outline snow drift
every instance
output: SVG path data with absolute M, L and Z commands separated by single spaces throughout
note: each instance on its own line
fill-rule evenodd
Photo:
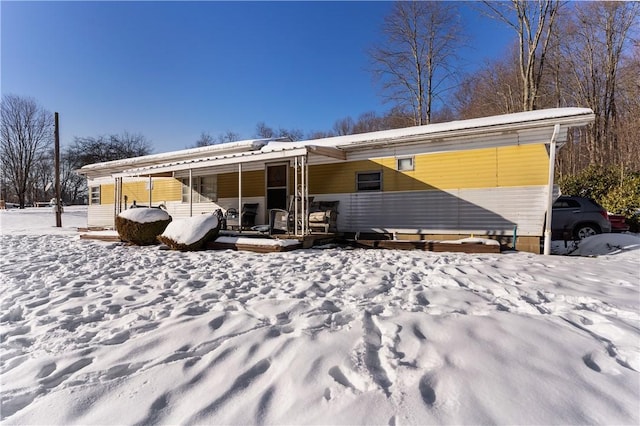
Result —
M 629 249 L 595 257 L 543 256 L 521 253 L 485 255 L 329 248 L 267 254 L 225 251 L 180 252 L 77 239 L 70 224 L 82 218 L 72 206 L 63 214 L 63 229 L 53 228 L 54 216 L 40 217 L 38 212 L 0 212 L 2 226 L 0 348 L 1 411 L 3 424 L 576 424 L 640 424 L 640 250 Z M 620 236 L 602 236 L 613 244 Z

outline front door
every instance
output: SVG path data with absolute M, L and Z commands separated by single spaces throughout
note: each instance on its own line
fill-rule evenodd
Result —
M 266 202 L 267 212 L 271 209 L 288 209 L 287 201 L 288 189 L 287 185 L 288 179 L 288 169 L 289 167 L 287 163 L 279 163 L 281 164 L 266 165 Z

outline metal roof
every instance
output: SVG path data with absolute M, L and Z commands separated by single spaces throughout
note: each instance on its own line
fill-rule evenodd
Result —
M 559 124 L 564 128 L 563 135 L 568 127 L 584 126 L 594 120 L 593 110 L 584 108 L 556 108 L 451 122 L 312 140 L 289 142 L 273 139 L 250 140 L 210 146 L 205 149 L 193 149 L 89 165 L 82 168 L 79 173 L 89 177 L 112 176 L 145 176 L 182 170 L 283 159 L 308 154 L 320 155 L 345 160 L 349 152 L 363 151 L 392 146 L 396 147 L 417 144 L 423 144 L 430 147 L 445 146 L 447 150 L 458 149 L 473 149 L 483 146 L 475 143 L 459 144 L 461 138 L 486 138 L 491 135 L 504 135 L 508 133 L 550 127 Z M 527 143 L 540 143 L 537 138 Z

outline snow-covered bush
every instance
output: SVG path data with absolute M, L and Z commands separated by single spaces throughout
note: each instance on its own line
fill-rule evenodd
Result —
M 157 208 L 133 208 L 122 212 L 116 217 L 116 229 L 121 240 L 138 245 L 149 245 L 157 243 L 157 238 L 166 228 L 172 220 L 171 216 L 164 210 Z
M 218 235 L 220 228 L 220 222 L 215 214 L 209 215 L 202 215 L 174 221 L 168 225 L 162 234 L 157 237 L 158 240 L 169 247 L 174 250 L 187 251 L 198 250 L 203 247 L 206 242 L 215 239 Z

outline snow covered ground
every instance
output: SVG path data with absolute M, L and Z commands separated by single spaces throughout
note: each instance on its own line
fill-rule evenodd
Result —
M 86 208 L 67 207 L 59 230 L 50 209 L 1 210 L 0 371 L 2 424 L 576 424 L 640 424 L 640 237 L 629 235 L 602 235 L 582 243 L 579 250 L 593 257 L 536 255 L 521 253 L 485 255 L 329 248 L 267 254 L 227 251 L 186 253 L 78 239 L 75 228 L 85 224 Z

